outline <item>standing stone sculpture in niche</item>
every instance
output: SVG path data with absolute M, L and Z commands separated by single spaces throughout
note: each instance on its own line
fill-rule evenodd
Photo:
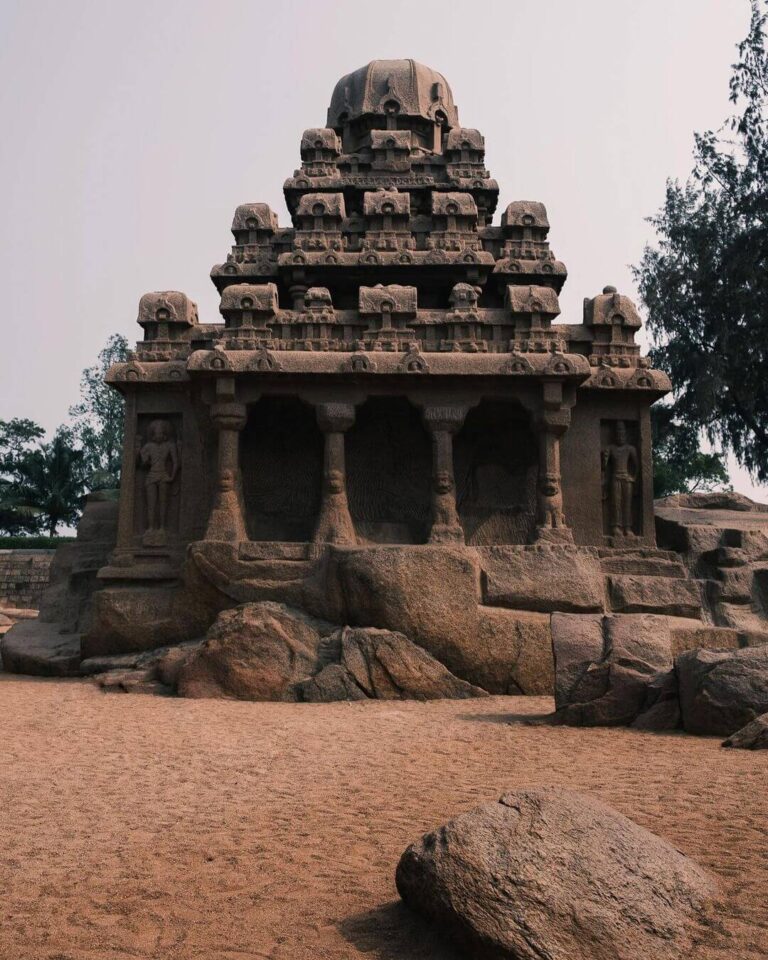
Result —
M 177 448 L 170 422 L 163 419 L 156 419 L 149 424 L 147 441 L 140 445 L 138 457 L 140 466 L 146 471 L 144 482 L 146 514 L 146 528 L 142 538 L 143 546 L 165 546 L 168 514 L 169 494 L 179 470 L 179 461 Z
M 638 478 L 639 462 L 636 448 L 627 442 L 627 431 L 624 421 L 617 421 L 615 425 L 615 442 L 607 446 L 602 453 L 605 495 L 607 496 L 609 508 L 609 519 L 611 535 L 615 537 L 630 537 L 634 535 L 633 507 L 634 503 L 634 490 Z

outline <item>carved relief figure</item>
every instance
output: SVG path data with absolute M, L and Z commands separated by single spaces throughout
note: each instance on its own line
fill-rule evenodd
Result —
M 612 536 L 618 537 L 622 536 L 627 537 L 634 536 L 633 527 L 633 500 L 635 484 L 638 478 L 639 462 L 636 448 L 627 442 L 626 424 L 622 421 L 617 421 L 615 425 L 615 442 L 602 450 L 603 484 L 603 497 L 608 499 L 610 532 Z
M 565 526 L 561 485 L 559 476 L 552 474 L 547 474 L 539 479 L 539 494 L 538 503 L 539 513 L 538 524 L 540 528 L 549 529 L 557 529 Z
M 149 424 L 147 441 L 140 446 L 138 454 L 139 465 L 146 470 L 145 483 L 146 511 L 146 530 L 143 537 L 143 544 L 150 546 L 165 546 L 169 491 L 178 473 L 179 467 L 178 451 L 170 422 L 162 419 L 156 419 Z

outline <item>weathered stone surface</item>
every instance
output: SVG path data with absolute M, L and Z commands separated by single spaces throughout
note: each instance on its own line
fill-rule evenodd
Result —
M 635 729 L 653 731 L 658 731 L 675 729 L 680 726 L 681 717 L 677 676 L 673 670 L 656 675 L 646 686 L 644 699 L 637 717 L 632 721 L 631 726 Z
M 716 491 L 688 494 L 675 494 L 656 501 L 657 505 L 667 510 L 672 508 L 687 509 L 723 510 L 745 512 L 766 512 L 766 505 L 757 503 L 746 496 L 733 491 Z
M 549 615 L 481 606 L 478 609 L 478 628 L 475 642 L 463 650 L 464 658 L 456 667 L 460 675 L 493 694 L 553 695 L 554 687 L 554 666 Z
M 558 710 L 573 703 L 594 699 L 605 693 L 605 672 L 596 672 L 595 667 L 604 659 L 603 615 L 579 615 L 554 613 L 551 618 L 551 622 L 555 675 L 555 705 Z
M 11 673 L 28 674 L 43 676 L 75 676 L 79 675 L 80 651 L 80 639 L 78 634 L 60 634 L 55 624 L 45 623 L 38 620 L 24 620 L 16 623 L 0 641 L 0 651 L 4 670 Z
M 678 675 L 683 728 L 690 733 L 729 736 L 764 713 L 768 712 L 768 645 L 729 651 L 696 650 L 681 654 L 676 661 L 676 671 Z
M 332 624 L 315 619 L 282 604 L 267 601 L 242 606 L 220 614 L 201 646 L 185 659 L 178 670 L 177 691 L 182 696 L 201 698 L 213 697 L 248 700 L 295 701 L 299 697 L 294 685 L 321 669 L 321 640 L 336 629 Z
M 40 621 L 58 624 L 60 630 L 73 633 L 82 631 L 88 618 L 89 607 L 93 593 L 103 585 L 97 579 L 97 571 L 106 564 L 115 543 L 118 512 L 117 491 L 102 491 L 88 495 L 78 527 L 76 541 L 59 545 L 51 567 L 49 588 L 43 594 L 40 605 Z
M 82 655 L 84 659 L 152 649 L 194 639 L 203 635 L 215 616 L 215 611 L 204 603 L 192 592 L 182 587 L 149 586 L 145 587 L 109 587 L 95 593 L 92 597 L 90 626 L 82 638 Z
M 736 649 L 743 645 L 739 633 L 734 629 L 700 624 L 688 626 L 686 621 L 681 619 L 678 627 L 674 621 L 670 621 L 672 653 L 674 657 L 688 650 L 692 650 L 701 648 L 713 650 L 724 649 Z
M 649 614 L 582 618 L 571 615 L 553 615 L 552 625 L 556 678 L 555 688 L 557 716 L 561 722 L 576 725 L 628 725 L 659 700 L 648 686 L 655 684 L 667 690 L 666 676 L 672 673 L 673 662 L 669 618 Z M 648 721 L 657 730 L 663 713 L 658 708 Z
M 297 684 L 298 699 L 308 702 L 356 701 L 369 699 L 368 695 L 356 682 L 349 670 L 339 662 L 327 666 L 314 676 Z
M 709 924 L 718 892 L 714 879 L 664 840 L 641 827 L 593 797 L 553 787 L 518 791 L 460 816 L 405 850 L 395 874 L 399 893 L 407 905 L 433 921 L 467 947 L 468 957 L 506 960 L 637 960 L 641 957 L 678 960 Z
M 755 750 L 760 749 L 768 749 L 768 713 L 765 713 L 749 723 L 744 727 L 734 733 L 723 742 L 724 747 Z
M 484 603 L 490 605 L 545 612 L 559 611 L 570 612 L 584 612 L 601 611 L 604 605 L 604 584 L 599 558 L 584 551 L 559 547 L 522 548 L 518 547 L 497 546 L 478 548 L 483 576 Z
M 172 647 L 161 647 L 142 652 L 94 657 L 82 660 L 79 666 L 80 675 L 99 678 L 104 674 L 104 686 L 112 686 L 118 683 L 118 676 L 122 674 L 141 673 L 147 682 L 157 682 L 169 688 L 175 688 L 177 674 L 182 662 L 201 645 L 202 640 L 184 642 Z M 123 684 L 122 689 L 127 689 L 127 685 Z
M 442 546 L 382 546 L 362 549 L 332 548 L 326 562 L 304 592 L 302 605 L 315 615 L 354 626 L 371 626 L 403 633 L 459 676 L 453 662 L 461 658 L 461 650 L 474 643 L 477 631 L 478 569 L 473 552 L 462 548 Z
M 677 578 L 644 577 L 638 576 L 610 576 L 609 581 L 609 589 L 611 608 L 618 613 L 651 613 L 690 618 L 701 618 L 701 598 L 700 587 L 695 581 Z
M 447 698 L 461 699 L 488 695 L 484 691 L 456 677 L 424 650 L 400 633 L 372 628 L 346 628 L 340 631 L 341 649 L 341 663 L 329 665 L 310 681 L 301 685 L 301 699 L 359 699 L 358 692 L 371 699 L 412 699 L 423 700 Z M 352 696 L 338 695 L 352 691 Z

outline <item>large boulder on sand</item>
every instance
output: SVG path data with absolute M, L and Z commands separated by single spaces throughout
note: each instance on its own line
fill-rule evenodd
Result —
M 594 798 L 558 788 L 544 788 L 519 791 L 465 813 L 405 850 L 396 872 L 397 888 L 405 903 L 467 946 L 469 957 L 505 960 L 635 960 L 642 957 L 667 960 L 681 957 L 710 920 L 710 909 L 717 894 L 716 883 L 705 871 L 666 842 Z
M 335 626 L 278 603 L 266 601 L 247 604 L 222 612 L 208 632 L 205 642 L 178 666 L 176 674 L 177 691 L 181 696 L 202 698 L 213 697 L 260 701 L 295 701 L 299 697 L 293 685 L 319 671 L 324 666 L 325 646 L 322 641 L 336 630 Z
M 694 650 L 681 654 L 676 661 L 683 728 L 689 733 L 728 736 L 768 711 L 768 645 L 725 651 Z
M 340 663 L 327 666 L 318 675 L 300 685 L 301 699 L 317 701 L 370 698 L 375 699 L 413 699 L 422 700 L 446 698 L 460 699 L 488 695 L 484 691 L 456 677 L 429 654 L 399 632 L 369 628 L 365 629 L 345 627 L 339 634 L 341 649 Z
M 724 741 L 722 746 L 726 747 L 755 750 L 760 749 L 768 749 L 768 712 L 757 718 L 733 734 Z

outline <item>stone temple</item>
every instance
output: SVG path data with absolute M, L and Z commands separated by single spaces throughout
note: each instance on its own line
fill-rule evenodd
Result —
M 676 555 L 656 549 L 649 406 L 671 388 L 665 373 L 652 369 L 634 341 L 641 322 L 633 303 L 610 286 L 583 300 L 583 317 L 561 320 L 558 297 L 568 274 L 549 246 L 549 220 L 542 202 L 511 201 L 494 223 L 499 187 L 484 165 L 484 136 L 461 123 L 451 89 L 441 74 L 411 60 L 375 61 L 341 78 L 333 91 L 325 125 L 303 131 L 300 166 L 283 185 L 291 223 L 283 226 L 266 203 L 243 203 L 233 214 L 234 247 L 210 275 L 221 297 L 219 322 L 201 322 L 195 303 L 181 291 L 148 292 L 140 300 L 138 318 L 144 337 L 128 361 L 112 367 L 107 381 L 125 396 L 125 438 L 116 532 L 92 537 L 88 563 L 64 556 L 68 585 L 46 616 L 82 657 L 122 654 L 201 637 L 224 609 L 269 600 L 336 624 L 400 630 L 462 678 L 492 692 L 552 692 L 552 626 L 556 615 L 656 614 L 701 624 L 701 592 Z M 112 504 L 91 502 L 82 528 L 93 531 Z

